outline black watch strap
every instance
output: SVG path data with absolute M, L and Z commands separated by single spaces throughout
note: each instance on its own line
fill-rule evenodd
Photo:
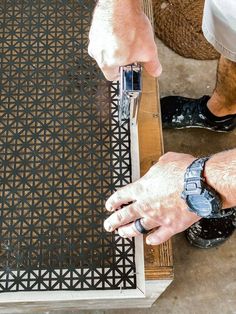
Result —
M 196 173 L 196 177 L 202 177 L 206 161 L 208 161 L 210 157 L 208 155 L 207 157 L 199 158 L 193 161 L 189 167 L 187 168 L 186 175 L 191 175 L 192 178 Z
M 184 183 L 184 187 L 185 193 L 190 193 L 188 194 L 196 193 L 197 191 L 202 189 L 202 181 L 205 181 L 205 179 L 203 175 L 206 161 L 211 157 L 207 156 L 209 157 L 205 157 L 194 160 L 187 169 L 185 173 Z
M 186 200 L 187 197 L 191 195 L 201 194 L 206 186 L 204 174 L 205 163 L 209 160 L 210 156 L 206 157 L 199 158 L 195 160 L 190 164 L 186 170 L 184 178 L 184 191 L 182 195 L 182 198 Z M 208 190 L 209 194 L 213 194 L 216 199 L 216 203 L 218 203 L 218 211 L 217 209 L 213 210 L 211 214 L 208 218 L 219 218 L 231 215 L 234 209 L 230 208 L 222 210 L 221 207 L 221 201 L 219 196 L 218 193 L 208 186 Z M 194 211 L 192 210 L 189 208 L 190 211 Z M 213 192 L 214 194 L 211 193 Z
M 204 157 L 195 160 L 188 166 L 185 173 L 184 182 L 184 190 L 182 194 L 182 198 L 186 201 L 189 210 L 201 217 L 209 218 L 216 213 L 218 216 L 221 207 L 221 203 L 220 198 L 216 192 L 210 187 L 206 184 L 205 179 L 203 174 L 204 172 L 205 164 L 209 157 Z

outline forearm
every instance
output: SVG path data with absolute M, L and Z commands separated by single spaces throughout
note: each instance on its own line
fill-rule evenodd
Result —
M 208 184 L 212 187 L 220 194 L 223 201 L 223 208 L 234 207 L 236 206 L 236 149 L 226 151 L 213 155 L 207 162 L 205 168 L 205 177 Z
M 98 20 L 102 20 L 105 28 L 105 24 L 109 28 L 117 35 L 122 38 L 126 37 L 127 31 L 132 32 L 134 24 L 138 28 L 140 17 L 142 10 L 141 1 L 139 0 L 99 0 L 95 9 L 94 14 L 94 18 Z
M 98 0 L 96 8 L 97 12 L 99 10 L 102 15 L 106 18 L 114 18 L 114 16 L 123 16 L 132 13 L 140 13 L 142 10 L 142 1 L 140 0 Z

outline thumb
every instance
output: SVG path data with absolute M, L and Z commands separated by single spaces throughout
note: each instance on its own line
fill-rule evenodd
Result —
M 162 226 L 155 231 L 148 235 L 146 239 L 146 243 L 149 245 L 158 245 L 168 240 L 174 234 L 172 230 L 169 228 Z
M 160 76 L 162 72 L 162 67 L 158 58 L 156 56 L 156 59 L 154 60 L 149 61 L 144 63 L 144 66 L 146 70 L 151 76 L 156 77 Z

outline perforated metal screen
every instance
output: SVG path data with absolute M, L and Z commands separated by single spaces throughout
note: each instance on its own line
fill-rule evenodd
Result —
M 106 233 L 103 227 L 103 222 L 107 214 L 104 208 L 105 199 L 116 189 L 131 181 L 130 143 L 128 125 L 124 125 L 120 128 L 118 124 L 117 101 L 118 85 L 107 83 L 91 58 L 87 55 L 88 33 L 93 9 L 95 1 L 1 0 L 0 5 L 0 50 L 1 62 L 0 85 L 1 90 L 0 101 L 0 284 L 0 291 L 49 290 L 124 289 L 136 288 L 136 283 L 133 240 L 124 240 L 115 235 Z

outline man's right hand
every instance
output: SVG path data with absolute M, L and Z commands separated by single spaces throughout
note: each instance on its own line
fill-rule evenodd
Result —
M 154 40 L 154 36 L 151 24 L 147 17 L 141 10 L 141 0 L 99 0 L 95 9 L 92 23 L 89 35 L 89 43 L 88 52 L 97 62 L 105 76 L 109 80 L 118 80 L 119 76 L 119 67 L 137 62 L 142 62 L 145 68 L 150 75 L 156 77 L 160 75 L 162 70 L 157 53 L 157 48 Z

